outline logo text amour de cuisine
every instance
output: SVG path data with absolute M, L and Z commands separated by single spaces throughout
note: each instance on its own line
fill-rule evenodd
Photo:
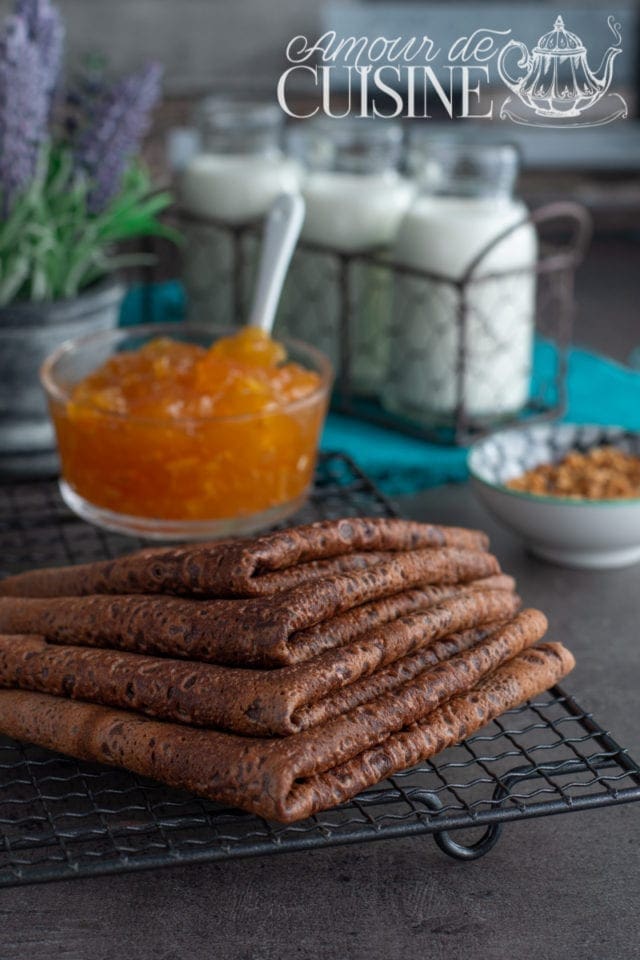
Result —
M 589 68 L 586 49 L 579 37 L 565 28 L 562 16 L 557 17 L 550 33 L 541 35 L 530 53 L 523 41 L 510 39 L 512 31 L 482 28 L 458 37 L 444 50 L 433 37 L 339 37 L 331 30 L 312 42 L 303 36 L 294 37 L 285 48 L 289 65 L 280 77 L 277 90 L 278 102 L 287 115 L 301 119 L 322 114 L 332 117 L 356 114 L 360 116 L 430 118 L 434 109 L 453 118 L 499 118 L 529 125 L 568 126 L 601 124 L 627 115 L 626 104 L 620 94 L 609 94 L 611 101 L 597 119 L 588 114 L 593 106 L 607 96 L 613 75 L 613 62 L 622 49 L 619 25 L 609 16 L 608 23 L 616 44 L 608 48 L 597 70 Z M 303 82 L 316 93 L 316 103 L 304 111 L 294 109 L 289 102 L 289 85 Z M 497 110 L 489 88 L 502 80 L 515 97 L 508 96 Z M 520 76 L 511 73 L 516 65 Z

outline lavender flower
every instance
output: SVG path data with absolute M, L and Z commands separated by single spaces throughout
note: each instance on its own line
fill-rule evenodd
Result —
M 30 185 L 35 176 L 40 149 L 47 136 L 47 120 L 49 101 L 40 64 L 39 50 L 29 38 L 26 23 L 20 16 L 11 16 L 6 19 L 3 31 L 0 35 L 0 188 L 2 195 L 2 210 L 4 217 L 8 214 L 17 196 Z
M 26 26 L 28 37 L 38 50 L 43 85 L 51 102 L 58 84 L 64 43 L 65 31 L 59 11 L 51 5 L 50 0 L 15 0 L 15 14 L 23 20 Z
M 123 265 L 131 265 L 131 253 L 118 254 L 117 242 L 139 236 L 156 235 L 175 238 L 176 234 L 158 220 L 158 213 L 171 202 L 167 193 L 151 195 L 151 184 L 142 170 L 128 178 L 122 177 L 148 127 L 150 111 L 159 95 L 160 68 L 153 65 L 113 85 L 106 83 L 94 60 L 93 68 L 67 98 L 64 114 L 57 109 L 64 30 L 58 11 L 49 0 L 14 0 L 14 13 L 0 27 L 0 240 L 2 244 L 0 307 L 14 299 L 53 300 L 73 296 L 99 278 Z M 101 213 L 101 230 L 88 230 L 94 214 Z M 109 203 L 117 193 L 122 203 Z
M 160 83 L 163 69 L 157 64 L 150 64 L 139 71 L 130 75 L 110 86 L 97 97 L 87 127 L 79 133 L 74 148 L 76 166 L 87 176 L 91 184 L 88 200 L 89 209 L 93 213 L 100 213 L 119 191 L 123 174 L 131 159 L 139 150 L 140 144 L 150 125 L 150 114 L 160 95 Z

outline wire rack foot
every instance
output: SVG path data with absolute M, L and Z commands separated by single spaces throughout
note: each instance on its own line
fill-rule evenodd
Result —
M 450 831 L 446 830 L 433 832 L 434 841 L 442 852 L 455 860 L 466 861 L 478 859 L 486 855 L 496 844 L 502 832 L 502 824 L 495 823 L 488 826 L 480 838 L 470 844 L 466 844 L 454 839 Z M 426 792 L 420 792 L 420 801 L 436 814 L 442 810 L 444 805 L 440 799 L 434 794 Z

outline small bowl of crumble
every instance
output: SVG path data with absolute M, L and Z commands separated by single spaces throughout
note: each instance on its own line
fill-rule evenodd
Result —
M 530 551 L 543 559 L 569 567 L 596 569 L 623 567 L 640 561 L 640 435 L 620 427 L 556 423 L 546 423 L 498 431 L 476 442 L 469 451 L 468 464 L 473 487 L 478 497 L 499 522 L 521 537 Z

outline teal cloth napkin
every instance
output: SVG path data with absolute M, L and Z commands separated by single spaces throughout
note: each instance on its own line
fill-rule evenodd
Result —
M 466 450 L 423 441 L 358 419 L 331 413 L 327 420 L 321 444 L 323 450 L 340 450 L 352 457 L 365 472 L 388 494 L 408 493 L 447 482 L 461 482 L 467 478 Z M 568 409 L 563 419 L 570 422 L 613 424 L 640 431 L 640 372 L 622 366 L 609 359 L 580 348 L 574 348 L 570 354 L 568 370 Z M 180 320 L 184 315 L 184 295 L 180 284 L 172 282 L 132 288 L 125 300 L 121 318 L 121 324 Z M 543 341 L 536 343 L 533 377 L 534 385 L 548 381 L 557 356 L 552 345 Z
M 387 494 L 409 493 L 442 483 L 464 481 L 468 475 L 465 449 L 442 446 L 417 439 L 358 420 L 332 414 L 328 418 L 322 440 L 322 448 L 340 450 L 348 453 Z M 567 388 L 568 404 L 564 421 L 573 422 L 619 425 L 632 430 L 640 430 L 640 372 L 622 366 L 609 359 L 580 348 L 573 348 L 569 358 Z M 547 379 L 550 366 L 555 362 L 555 351 L 551 344 L 539 341 L 536 345 L 533 380 Z

